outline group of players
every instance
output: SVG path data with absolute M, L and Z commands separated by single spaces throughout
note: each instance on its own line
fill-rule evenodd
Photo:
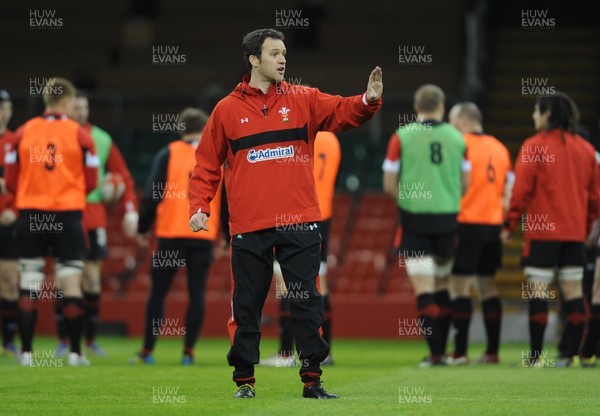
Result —
M 578 134 L 579 112 L 574 102 L 564 92 L 537 98 L 532 116 L 537 133 L 522 144 L 513 170 L 508 150 L 499 140 L 483 132 L 481 112 L 473 102 L 464 102 L 453 105 L 448 114 L 449 123 L 444 122 L 445 93 L 437 85 L 425 84 L 416 91 L 413 102 L 418 121 L 400 127 L 391 137 L 383 167 L 384 190 L 398 203 L 401 229 L 396 242 L 415 292 L 419 321 L 430 352 L 420 365 L 426 367 L 437 365 L 468 365 L 468 334 L 472 311 L 471 292 L 474 284 L 480 296 L 488 346 L 478 362 L 498 364 L 502 306 L 494 280 L 502 259 L 502 247 L 517 226 L 522 227 L 525 241 L 522 256 L 522 263 L 527 280 L 523 292 L 529 305 L 530 349 L 522 364 L 534 367 L 594 366 L 599 333 L 599 279 L 595 278 L 594 295 L 588 299 L 590 314 L 586 331 L 586 308 L 582 293 L 586 248 L 597 245 L 600 189 L 598 162 L 593 146 Z M 559 359 L 551 364 L 543 350 L 543 340 L 548 318 L 548 301 L 556 297 L 550 284 L 558 277 L 562 315 L 565 319 L 559 350 Z M 448 354 L 446 349 L 450 327 L 454 327 L 454 351 Z
M 391 137 L 383 167 L 384 190 L 398 203 L 401 225 L 396 244 L 415 292 L 418 312 L 430 353 L 420 366 L 468 364 L 468 334 L 472 311 L 471 293 L 474 284 L 480 295 L 488 345 L 479 362 L 498 363 L 502 306 L 494 280 L 502 258 L 502 245 L 520 223 L 526 240 L 522 258 L 528 287 L 530 344 L 527 366 L 543 366 L 543 338 L 547 322 L 550 285 L 556 273 L 560 285 L 561 305 L 566 321 L 562 336 L 559 366 L 594 366 L 600 326 L 600 285 L 596 279 L 593 295 L 588 300 L 590 313 L 586 329 L 586 309 L 582 288 L 586 247 L 597 242 L 600 180 L 596 154 L 592 146 L 577 133 L 578 109 L 565 93 L 537 98 L 532 119 L 538 133 L 523 143 L 514 170 L 508 150 L 498 139 L 484 133 L 481 112 L 474 103 L 464 102 L 451 107 L 445 123 L 445 96 L 439 87 L 427 83 L 416 91 L 413 104 L 418 120 L 399 128 Z M 165 196 L 168 189 L 186 189 L 196 162 L 195 153 L 209 116 L 199 109 L 187 108 L 178 118 L 187 129 L 156 156 L 139 211 L 134 182 L 117 147 L 106 132 L 88 122 L 89 108 L 88 98 L 65 79 L 55 78 L 44 98 L 45 114 L 30 120 L 14 133 L 6 129 L 13 110 L 9 93 L 0 90 L 0 158 L 2 165 L 2 195 L 0 199 L 0 310 L 4 351 L 19 354 L 20 364 L 30 365 L 37 312 L 36 302 L 43 287 L 47 255 L 56 258 L 56 310 L 60 356 L 69 348 L 69 365 L 89 365 L 80 345 L 84 332 L 88 351 L 105 354 L 95 341 L 99 309 L 101 264 L 106 254 L 106 211 L 101 190 L 102 179 L 108 171 L 121 175 L 125 182 L 123 232 L 147 247 L 154 222 L 159 252 L 175 253 L 176 260 L 183 260 L 188 272 L 189 303 L 182 363 L 194 363 L 194 346 L 203 322 L 206 278 L 214 258 L 213 247 L 221 223 L 224 235 L 229 235 L 225 221 L 221 221 L 221 184 L 212 202 L 208 234 L 193 232 L 187 224 L 188 198 Z M 331 344 L 330 305 L 325 278 L 327 269 L 327 230 L 332 211 L 333 190 L 340 162 L 339 144 L 334 134 L 319 132 L 315 145 L 314 172 L 322 215 L 320 288 L 325 308 L 324 337 Z M 144 345 L 134 359 L 149 364 L 164 313 L 164 301 L 179 266 L 152 268 L 152 284 L 147 306 Z M 294 365 L 291 322 L 280 266 L 273 262 L 281 299 L 281 344 L 276 361 Z M 455 329 L 454 352 L 445 351 L 451 326 Z M 14 343 L 17 327 L 21 337 L 21 352 Z M 58 165 L 59 179 L 51 175 Z M 261 363 L 273 365 L 274 357 Z M 333 363 L 330 355 L 322 364 Z
M 20 364 L 26 366 L 32 364 L 33 342 L 37 313 L 37 301 L 50 299 L 55 302 L 56 323 L 59 342 L 55 352 L 56 358 L 68 354 L 67 363 L 74 366 L 90 365 L 81 347 L 81 339 L 85 338 L 87 351 L 99 356 L 107 354 L 95 341 L 99 313 L 102 259 L 107 255 L 107 204 L 115 203 L 114 194 L 107 197 L 103 190 L 104 179 L 110 174 L 121 178 L 125 190 L 117 196 L 123 213 L 122 224 L 124 236 L 138 239 L 139 246 L 148 247 L 151 243 L 151 230 L 157 238 L 157 250 L 176 256 L 163 264 L 151 267 L 152 284 L 146 308 L 144 347 L 131 361 L 153 362 L 151 353 L 159 333 L 164 311 L 164 301 L 173 278 L 182 265 L 187 266 L 189 300 L 182 364 L 191 364 L 194 360 L 193 350 L 204 316 L 204 287 L 213 255 L 213 244 L 217 237 L 218 226 L 210 233 L 191 233 L 187 221 L 189 176 L 195 162 L 194 153 L 208 116 L 200 109 L 186 108 L 178 117 L 182 129 L 181 139 L 171 143 L 157 154 L 145 193 L 139 207 L 134 182 L 120 152 L 107 132 L 88 122 L 89 104 L 87 96 L 66 79 L 52 77 L 44 89 L 45 110 L 42 115 L 29 120 L 14 133 L 6 129 L 12 114 L 12 102 L 7 91 L 0 92 L 2 182 L 0 244 L 0 312 L 4 352 L 15 354 Z M 55 282 L 45 283 L 46 267 L 50 266 L 55 258 Z M 218 224 L 220 198 L 213 201 L 216 213 L 210 221 Z M 17 348 L 14 339 L 17 331 L 21 338 L 21 349 Z
M 83 335 L 87 351 L 99 356 L 107 354 L 95 341 L 99 312 L 102 260 L 107 254 L 107 205 L 116 201 L 105 201 L 102 189 L 103 179 L 108 173 L 120 175 L 126 188 L 119 202 L 123 211 L 123 232 L 126 237 L 137 238 L 139 246 L 146 248 L 152 243 L 151 231 L 158 240 L 155 252 L 173 256 L 162 266 L 153 264 L 151 271 L 151 286 L 146 308 L 143 347 L 129 362 L 154 363 L 153 351 L 163 323 L 165 299 L 173 279 L 182 266 L 186 268 L 189 299 L 186 316 L 182 364 L 187 365 L 194 363 L 194 349 L 204 318 L 204 297 L 207 276 L 214 258 L 214 243 L 220 235 L 224 239 L 217 252 L 223 255 L 228 244 L 227 206 L 224 186 L 212 203 L 211 232 L 194 234 L 187 225 L 188 195 L 189 177 L 195 163 L 194 152 L 201 138 L 208 117 L 201 109 L 187 108 L 177 117 L 181 126 L 185 126 L 180 139 L 172 142 L 156 155 L 139 208 L 133 179 L 118 149 L 107 132 L 88 122 L 89 106 L 88 96 L 65 79 L 55 78 L 51 83 L 55 93 L 44 96 L 46 108 L 43 115 L 28 122 L 15 133 L 6 129 L 12 114 L 12 103 L 8 91 L 0 91 L 2 167 L 0 282 L 2 337 L 4 352 L 15 354 L 22 365 L 31 364 L 37 307 L 35 300 L 46 290 L 52 290 L 58 339 L 55 357 L 62 357 L 68 352 L 69 365 L 89 365 L 80 345 Z M 320 132 L 315 143 L 315 154 L 319 157 L 315 167 L 315 179 L 325 225 L 329 224 L 341 153 L 337 137 L 331 132 Z M 80 158 L 76 150 L 68 186 L 78 185 L 78 192 L 66 206 L 62 195 L 66 186 L 55 190 L 45 175 L 53 170 L 50 166 L 73 157 L 55 137 L 63 136 L 67 139 L 75 133 L 86 157 Z M 281 278 L 276 286 L 281 307 L 281 349 L 270 359 L 263 361 L 263 365 L 275 365 L 274 358 L 281 357 L 285 366 L 294 365 L 293 338 L 285 284 Z M 322 228 L 321 281 L 327 315 L 323 326 L 326 339 L 331 340 L 331 306 L 326 291 L 328 226 Z M 44 285 L 46 260 L 53 257 L 57 259 L 55 283 Z M 42 189 L 34 183 L 46 184 L 46 200 L 41 203 L 36 199 Z M 40 125 L 33 137 L 28 126 L 33 122 Z M 22 348 L 17 348 L 14 338 L 19 331 Z M 35 177 L 29 178 L 35 171 L 35 163 L 43 165 Z M 71 280 L 80 280 L 80 294 Z M 274 273 L 281 269 L 275 260 Z M 83 172 L 78 162 L 86 162 Z M 36 244 L 35 251 L 25 246 Z M 84 205 L 80 199 L 87 194 Z M 329 356 L 324 364 L 332 363 Z
M 87 350 L 100 355 L 106 354 L 95 341 L 99 313 L 102 259 L 107 255 L 107 215 L 102 190 L 102 181 L 107 171 L 122 177 L 125 187 L 121 200 L 124 210 L 122 226 L 125 236 L 134 237 L 137 231 L 137 200 L 133 181 L 121 154 L 108 133 L 88 121 L 89 103 L 85 93 L 77 90 L 68 80 L 54 78 L 46 86 L 43 98 L 45 106 L 44 114 L 29 120 L 13 133 L 6 128 L 12 115 L 12 102 L 8 91 L 0 91 L 0 157 L 2 193 L 0 199 L 2 210 L 1 232 L 0 307 L 2 322 L 2 339 L 4 351 L 16 354 L 22 366 L 32 363 L 33 340 L 37 316 L 37 301 L 54 300 L 59 344 L 56 350 L 57 357 L 68 353 L 68 365 L 88 365 L 89 361 L 82 352 L 81 340 L 85 333 Z M 49 285 L 44 281 L 53 261 L 56 280 Z M 14 340 L 17 330 L 21 338 L 21 349 L 16 347 Z

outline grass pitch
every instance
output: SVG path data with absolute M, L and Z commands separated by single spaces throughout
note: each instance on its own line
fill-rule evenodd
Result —
M 326 388 L 340 395 L 339 400 L 319 401 L 301 398 L 302 385 L 298 375 L 298 368 L 274 368 L 257 366 L 256 398 L 252 400 L 232 400 L 235 388 L 226 359 L 228 339 L 201 339 L 196 347 L 197 363 L 191 366 L 181 366 L 182 343 L 180 339 L 160 339 L 157 344 L 154 365 L 131 365 L 126 362 L 141 346 L 141 340 L 101 336 L 98 341 L 108 353 L 107 357 L 88 356 L 93 364 L 89 367 L 68 367 L 65 359 L 52 357 L 56 342 L 53 338 L 37 338 L 34 343 L 39 359 L 36 367 L 18 367 L 13 356 L 0 356 L 0 415 L 283 415 L 287 416 L 312 414 L 325 415 L 512 415 L 596 415 L 600 406 L 600 395 L 597 388 L 600 369 L 566 368 L 553 368 L 554 345 L 548 346 L 548 368 L 520 368 L 521 356 L 528 346 L 519 344 L 503 345 L 501 349 L 501 364 L 496 366 L 472 364 L 468 366 L 420 369 L 417 364 L 426 354 L 425 342 L 334 340 L 332 352 L 336 364 L 324 368 L 323 383 Z M 261 349 L 263 358 L 275 353 L 277 340 L 263 339 Z M 477 359 L 484 347 L 475 344 L 469 351 L 473 359 Z

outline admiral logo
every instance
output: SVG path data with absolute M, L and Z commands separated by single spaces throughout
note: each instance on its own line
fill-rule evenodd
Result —
M 283 147 L 271 148 L 255 150 L 256 149 L 250 149 L 247 156 L 247 159 L 250 163 L 287 158 L 294 156 L 294 149 L 293 145 L 289 145 L 291 146 Z

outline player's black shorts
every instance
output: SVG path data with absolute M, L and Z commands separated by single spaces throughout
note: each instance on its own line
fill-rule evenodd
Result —
M 531 240 L 526 242 L 522 254 L 522 265 L 525 266 L 549 268 L 571 266 L 577 266 L 584 267 L 586 258 L 584 242 L 559 241 Z
M 402 233 L 402 239 L 399 254 L 408 257 L 418 257 L 426 255 L 431 255 L 445 260 L 453 257 L 455 250 L 455 233 L 430 234 L 420 233 L 409 227 L 404 226 Z
M 108 253 L 106 229 L 102 227 L 92 230 L 88 230 L 87 235 L 88 241 L 88 245 L 85 257 L 88 260 L 100 260 L 106 258 Z
M 331 223 L 331 218 L 321 222 L 319 226 L 319 230 L 321 235 L 322 240 L 321 245 L 321 262 L 327 262 L 328 251 L 329 241 L 329 235 Z
M 30 258 L 45 257 L 49 255 L 53 256 L 61 261 L 70 260 L 83 260 L 86 248 L 86 244 L 82 221 L 82 211 L 52 211 L 30 210 L 20 210 L 16 225 L 16 234 L 17 249 L 20 258 Z
M 14 260 L 18 259 L 18 255 L 17 251 L 15 238 L 14 234 L 16 223 L 9 225 L 0 225 L 0 259 L 7 260 Z
M 459 223 L 457 231 L 457 243 L 456 254 L 452 274 L 460 276 L 471 276 L 475 274 L 481 276 L 494 276 L 498 268 L 500 268 L 502 263 L 502 243 L 500 238 L 501 226 L 478 224 L 464 224 Z
M 456 214 L 428 214 L 412 213 L 404 210 L 400 210 L 400 220 L 402 225 L 402 232 L 399 255 L 407 257 L 417 257 L 425 255 L 432 255 L 444 260 L 450 259 L 454 256 L 455 248 L 455 237 L 457 225 Z

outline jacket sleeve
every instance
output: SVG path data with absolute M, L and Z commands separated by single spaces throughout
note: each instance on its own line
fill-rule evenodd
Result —
M 311 88 L 311 118 L 317 131 L 323 130 L 326 131 L 339 132 L 349 130 L 358 127 L 372 118 L 377 111 L 381 108 L 382 102 L 381 98 L 373 103 L 369 103 L 366 98 L 366 93 L 357 96 L 345 97 L 323 93 L 315 88 Z
M 108 172 L 119 173 L 125 181 L 125 191 L 121 200 L 126 212 L 127 211 L 136 211 L 138 204 L 134 181 L 121 153 L 117 146 L 113 142 L 111 145 L 110 150 L 106 164 L 106 168 Z
M 195 155 L 196 163 L 190 181 L 190 209 L 189 213 L 190 217 L 198 212 L 203 212 L 210 216 L 210 203 L 216 194 L 222 175 L 222 171 L 221 167 L 226 159 L 228 147 L 223 126 L 224 121 L 220 110 L 221 106 L 217 104 L 208 121 L 199 144 L 196 149 Z
M 85 177 L 86 193 L 92 192 L 98 185 L 98 175 L 99 161 L 94 142 L 89 132 L 82 127 L 79 127 L 77 135 L 84 154 L 84 167 Z
M 594 156 L 592 159 L 592 173 L 589 184 L 588 193 L 588 204 L 586 229 L 586 233 L 590 232 L 593 224 L 598 218 L 600 214 L 600 170 L 594 154 Z
M 537 179 L 536 174 L 537 170 L 534 163 L 522 163 L 521 160 L 522 151 L 524 144 L 519 152 L 515 166 L 515 181 L 512 192 L 509 208 L 506 217 L 505 226 L 509 231 L 513 231 L 523 212 L 526 208 L 531 200 Z

